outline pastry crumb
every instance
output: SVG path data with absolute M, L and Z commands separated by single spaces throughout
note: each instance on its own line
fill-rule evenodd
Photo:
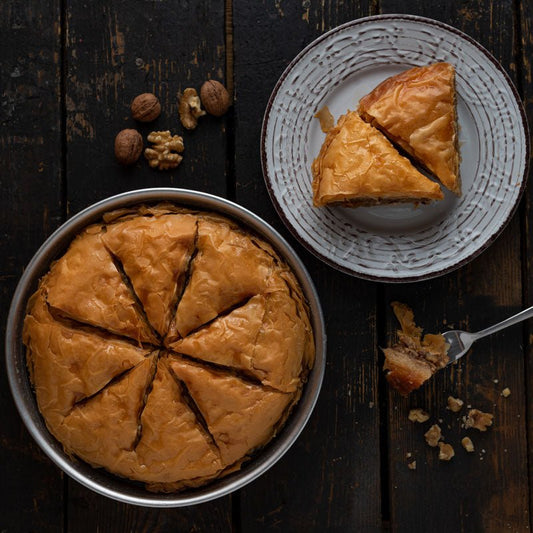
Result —
M 450 411 L 455 412 L 459 412 L 462 408 L 464 404 L 463 400 L 449 396 L 448 395 L 447 403 L 447 407 Z
M 461 443 L 465 450 L 470 453 L 475 451 L 474 445 L 472 441 L 469 437 L 464 437 L 461 441 Z
M 511 392 L 511 390 L 507 387 L 502 390 L 501 395 L 502 396 L 506 398 L 510 396 Z
M 406 458 L 408 459 L 412 457 L 412 453 L 411 452 L 407 452 L 406 454 Z
M 430 419 L 429 414 L 420 408 L 415 408 L 417 409 L 411 409 L 408 416 L 408 419 L 413 422 L 423 423 Z
M 442 437 L 441 428 L 437 424 L 433 424 L 429 429 L 424 435 L 425 438 L 428 445 L 432 447 L 436 447 L 438 445 L 439 441 Z
M 408 468 L 412 470 L 416 470 L 416 460 L 413 461 L 407 464 Z
M 320 125 L 322 132 L 327 133 L 334 127 L 335 123 L 334 118 L 329 109 L 328 106 L 325 106 L 315 113 L 314 117 L 318 119 L 320 123 Z
M 477 409 L 471 409 L 468 414 L 464 421 L 465 428 L 474 428 L 480 431 L 486 431 L 489 426 L 492 426 L 493 422 L 493 415 L 489 413 L 485 413 Z
M 438 442 L 439 450 L 439 460 L 445 461 L 449 461 L 450 460 L 454 457 L 455 453 L 453 448 L 450 444 L 442 442 Z
M 498 384 L 499 382 L 499 380 L 497 379 L 493 379 L 493 383 Z

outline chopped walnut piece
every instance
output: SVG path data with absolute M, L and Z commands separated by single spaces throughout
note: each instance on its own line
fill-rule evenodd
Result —
M 197 119 L 207 113 L 201 108 L 201 100 L 194 88 L 186 88 L 182 94 L 178 94 L 179 103 L 178 104 L 178 110 L 181 123 L 187 129 L 195 129 L 197 125 Z
M 460 399 L 449 396 L 447 400 L 447 406 L 450 411 L 455 412 L 459 412 L 462 408 L 464 404 L 464 402 Z
M 152 147 L 146 148 L 144 153 L 149 163 L 150 167 L 162 170 L 175 168 L 179 165 L 183 158 L 179 154 L 184 151 L 183 138 L 177 135 L 172 136 L 169 130 L 165 131 L 155 131 L 150 133 L 147 138 L 149 142 L 153 143 Z
M 464 448 L 467 452 L 474 452 L 475 449 L 472 440 L 468 437 L 465 436 L 461 441 L 461 443 Z
M 416 460 L 413 461 L 407 464 L 408 468 L 412 470 L 415 470 L 416 468 Z
M 417 409 L 411 409 L 408 416 L 408 419 L 413 422 L 423 423 L 425 422 L 430 418 L 428 413 L 419 408 L 415 408 Z
M 450 444 L 442 442 L 438 442 L 439 450 L 439 460 L 448 461 L 452 459 L 454 457 L 455 453 L 453 448 Z
M 502 396 L 506 398 L 511 395 L 511 390 L 507 387 L 502 390 L 501 395 Z
M 474 428 L 480 431 L 486 431 L 488 427 L 492 425 L 493 421 L 493 414 L 485 413 L 477 409 L 471 409 L 468 414 L 465 420 L 465 428 Z
M 437 424 L 433 424 L 429 429 L 424 435 L 426 441 L 429 446 L 436 447 L 439 441 L 442 437 L 441 428 Z

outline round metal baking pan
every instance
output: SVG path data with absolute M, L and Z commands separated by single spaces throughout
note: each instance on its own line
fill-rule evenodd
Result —
M 6 360 L 9 382 L 16 405 L 29 432 L 49 458 L 67 474 L 80 483 L 98 493 L 119 501 L 142 506 L 159 507 L 178 507 L 202 503 L 228 494 L 251 482 L 275 464 L 296 440 L 309 418 L 317 400 L 325 370 L 326 340 L 324 321 L 317 293 L 312 281 L 302 262 L 281 235 L 256 215 L 232 202 L 209 194 L 188 190 L 168 188 L 153 188 L 128 192 L 101 201 L 85 209 L 67 221 L 49 237 L 37 252 L 25 270 L 15 291 L 8 317 L 6 339 Z M 37 287 L 38 281 L 48 270 L 52 262 L 64 253 L 73 239 L 84 227 L 101 219 L 103 214 L 110 211 L 139 204 L 152 204 L 166 201 L 185 207 L 217 212 L 229 217 L 258 234 L 271 243 L 297 276 L 309 305 L 315 339 L 316 359 L 303 390 L 302 396 L 277 436 L 239 471 L 203 487 L 172 494 L 151 493 L 141 484 L 117 477 L 102 469 L 97 469 L 66 454 L 61 445 L 49 432 L 38 410 L 26 367 L 24 346 L 22 342 L 22 328 L 28 299 Z

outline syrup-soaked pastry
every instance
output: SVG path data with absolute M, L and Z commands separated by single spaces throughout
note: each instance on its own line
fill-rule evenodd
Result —
M 56 434 L 56 429 L 76 403 L 96 393 L 113 379 L 145 359 L 150 352 L 134 345 L 125 339 L 95 335 L 83 329 L 70 326 L 54 319 L 50 312 L 42 291 L 38 291 L 30 301 L 31 311 L 25 318 L 23 334 L 24 341 L 27 346 L 27 364 L 29 368 L 39 407 L 51 432 Z
M 273 437 L 284 414 L 294 400 L 295 395 L 266 389 L 255 384 L 244 381 L 238 377 L 211 369 L 174 357 L 169 362 L 171 369 L 184 384 L 205 420 L 208 428 L 219 448 L 224 463 L 230 465 L 255 449 L 263 445 Z
M 28 369 L 40 412 L 51 432 L 69 454 L 124 478 L 144 482 L 148 491 L 169 492 L 200 486 L 237 469 L 273 437 L 300 396 L 314 357 L 314 343 L 308 307 L 295 276 L 271 246 L 252 233 L 218 214 L 189 210 L 168 204 L 130 208 L 106 214 L 102 223 L 87 227 L 76 237 L 65 254 L 55 262 L 28 303 L 23 332 Z M 187 353 L 187 358 L 168 352 L 169 348 Z
M 52 267 L 49 273 L 41 283 L 47 301 L 50 306 L 69 318 L 107 330 L 116 334 L 130 337 L 140 342 L 156 343 L 157 341 L 150 327 L 144 319 L 134 296 L 125 284 L 122 276 L 101 239 L 105 229 L 99 225 L 93 225 L 84 230 L 72 243 L 66 253 Z
M 443 336 L 439 334 L 426 334 L 422 339 L 422 329 L 415 325 L 413 312 L 407 305 L 393 301 L 392 305 L 394 313 L 400 324 L 401 328 L 398 332 L 398 342 L 387 348 L 383 349 L 385 356 L 384 370 L 386 370 L 386 378 L 390 385 L 404 396 L 418 388 L 429 379 L 440 369 L 445 367 L 449 361 L 447 353 L 448 347 Z
M 459 158 L 457 144 L 456 95 L 455 86 L 455 69 L 451 64 L 442 62 L 426 66 L 413 68 L 385 80 L 360 101 L 358 111 L 363 119 L 380 129 L 394 143 L 402 148 L 442 182 L 444 186 L 459 196 L 461 192 L 459 173 Z
M 277 288 L 273 279 L 267 293 L 254 296 L 243 305 L 224 316 L 217 318 L 206 326 L 170 345 L 174 351 L 217 364 L 242 370 L 259 380 L 265 385 L 286 392 L 293 392 L 300 386 L 302 373 L 307 371 L 312 361 L 312 351 L 310 327 L 306 314 L 300 315 L 297 303 L 289 291 L 287 284 L 281 277 L 277 277 Z M 288 282 L 296 283 L 291 275 Z
M 138 462 L 134 449 L 138 436 L 139 421 L 146 392 L 153 376 L 156 354 L 144 360 L 117 380 L 106 387 L 101 392 L 78 404 L 69 412 L 57 430 L 57 437 L 62 443 L 67 453 L 72 453 L 94 466 L 103 466 L 115 473 L 136 479 L 135 472 Z
M 166 358 L 161 358 L 158 363 L 157 372 L 141 418 L 142 435 L 136 447 L 139 464 L 143 466 L 142 480 L 158 483 L 158 490 L 175 490 L 181 486 L 194 486 L 199 478 L 203 480 L 218 474 L 222 469 L 222 463 L 219 451 L 208 434 L 202 427 L 193 411 L 184 398 L 183 392 L 168 368 Z
M 274 260 L 267 252 L 255 244 L 249 236 L 228 222 L 215 219 L 201 218 L 198 225 L 197 251 L 191 266 L 190 280 L 178 305 L 175 321 L 169 335 L 169 342 L 186 335 L 236 305 L 242 304 L 247 299 L 265 290 L 274 265 Z
M 167 332 L 172 317 L 173 305 L 178 297 L 184 284 L 188 263 L 194 248 L 197 225 L 197 218 L 189 214 L 163 214 L 159 216 L 151 216 L 137 217 L 108 226 L 102 238 L 106 246 L 120 261 L 146 313 L 147 318 L 156 331 L 162 336 Z
M 444 198 L 439 185 L 428 179 L 417 170 L 408 159 L 400 155 L 383 134 L 360 118 L 357 112 L 349 112 L 339 118 L 337 125 L 328 132 L 318 156 L 312 164 L 313 182 L 313 202 L 315 206 L 338 205 L 353 207 L 400 203 L 426 203 Z

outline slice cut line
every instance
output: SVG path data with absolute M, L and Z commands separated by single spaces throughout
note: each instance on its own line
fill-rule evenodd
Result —
M 263 291 L 267 283 L 273 268 L 272 258 L 261 249 L 251 243 L 249 238 L 240 231 L 231 227 L 228 223 L 201 218 L 198 227 L 198 250 L 191 267 L 191 273 L 189 281 L 177 308 L 176 316 L 167 338 L 170 343 L 187 334 L 217 317 L 221 312 Z
M 149 350 L 137 347 L 125 340 L 107 338 L 79 329 L 68 327 L 54 319 L 49 311 L 42 290 L 33 296 L 30 302 L 32 309 L 25 319 L 23 333 L 23 339 L 27 346 L 27 361 L 32 384 L 36 392 L 39 408 L 50 428 L 56 427 L 77 403 L 97 393 L 113 380 L 145 359 L 150 354 Z
M 315 207 L 337 204 L 352 207 L 396 203 L 427 203 L 433 200 L 441 200 L 443 195 L 439 185 L 428 179 L 417 170 L 408 159 L 400 155 L 382 133 L 361 119 L 356 112 L 349 112 L 339 118 L 337 125 L 329 131 L 318 155 L 312 164 L 313 182 L 313 202 Z
M 41 286 L 46 295 L 47 302 L 66 316 L 78 321 L 104 329 L 116 334 L 130 337 L 139 342 L 156 344 L 157 340 L 140 314 L 135 300 L 123 280 L 102 240 L 103 228 L 97 225 L 88 227 L 72 243 L 64 256 L 55 263 L 42 281 Z
M 234 376 L 221 373 L 175 357 L 168 362 L 172 370 L 180 380 L 184 383 L 206 422 L 219 448 L 225 465 L 230 465 L 267 443 L 274 435 L 278 426 L 294 400 L 295 395 L 265 389 L 260 386 L 247 383 Z
M 197 230 L 197 217 L 185 214 L 166 214 L 160 216 L 138 217 L 107 226 L 107 231 L 102 238 L 106 246 L 119 261 L 144 309 L 148 320 L 160 336 L 164 336 L 169 327 L 176 300 L 183 285 L 188 263 L 193 252 Z
M 451 64 L 442 62 L 426 66 L 413 68 L 386 79 L 360 101 L 358 111 L 364 120 L 379 128 L 391 141 L 401 147 L 425 168 L 441 181 L 444 186 L 459 196 L 461 192 L 459 173 L 459 159 L 457 141 L 456 97 L 455 86 L 455 69 Z

